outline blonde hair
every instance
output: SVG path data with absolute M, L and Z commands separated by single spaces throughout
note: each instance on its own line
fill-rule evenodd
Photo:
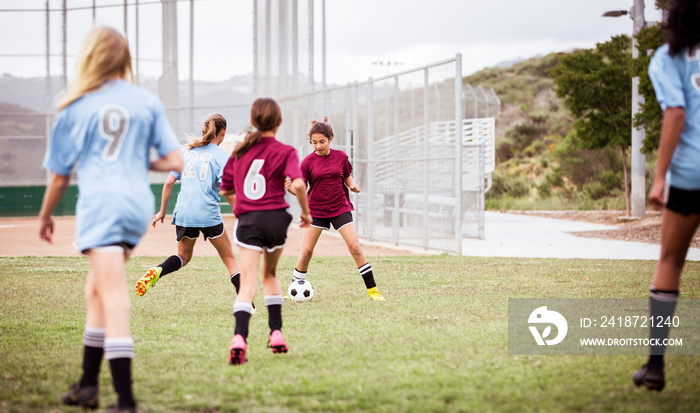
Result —
M 209 115 L 203 126 L 202 133 L 202 138 L 194 141 L 188 145 L 189 149 L 205 146 L 214 140 L 222 130 L 225 130 L 227 126 L 227 122 L 223 116 L 217 113 Z
M 66 95 L 59 103 L 58 109 L 62 109 L 80 98 L 84 95 L 101 87 L 105 81 L 116 76 L 133 82 L 132 64 L 127 38 L 115 29 L 104 26 L 99 26 L 92 29 L 84 40 L 77 58 L 74 77 L 71 82 Z

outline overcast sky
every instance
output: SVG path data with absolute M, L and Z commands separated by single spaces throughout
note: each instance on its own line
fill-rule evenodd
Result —
M 502 62 L 576 48 L 590 48 L 616 34 L 632 34 L 632 21 L 629 17 L 603 18 L 602 13 L 609 10 L 629 10 L 633 0 L 326 0 L 327 78 L 329 83 L 341 84 L 419 66 L 453 57 L 457 52 L 462 54 L 464 75 Z M 195 79 L 221 80 L 253 72 L 252 33 L 253 0 L 195 0 Z M 16 76 L 43 76 L 46 72 L 45 59 L 45 12 L 0 12 L 0 73 L 10 73 Z M 140 0 L 139 29 L 140 73 L 156 77 L 160 72 L 161 35 L 160 6 L 149 0 Z M 92 0 L 67 0 L 68 8 L 87 7 L 83 10 L 71 11 L 68 17 L 68 54 L 73 55 L 92 24 Z M 189 28 L 189 1 L 180 1 L 178 5 L 180 72 L 181 79 L 188 78 Z M 123 29 L 123 7 L 97 9 L 96 22 Z M 50 45 L 52 55 L 61 53 L 61 13 L 50 12 Z M 46 0 L 0 0 L 0 9 L 45 9 Z M 129 7 L 127 30 L 133 48 L 135 36 L 135 8 Z M 645 16 L 648 21 L 657 21 L 661 18 L 652 0 L 646 0 Z M 315 75 L 320 78 L 320 23 L 316 27 L 318 56 Z M 55 56 L 51 61 L 51 73 L 61 74 L 61 59 Z M 98 5 L 123 5 L 123 0 L 95 0 Z M 50 0 L 50 9 L 60 9 L 62 0 Z M 309 0 L 298 0 L 303 17 Z M 320 20 L 321 0 L 315 0 L 316 17 Z M 299 66 L 305 71 L 309 61 L 304 57 Z M 380 65 L 376 62 L 391 62 L 393 66 Z M 38 56 L 12 57 L 17 54 Z M 67 70 L 73 69 L 71 59 Z

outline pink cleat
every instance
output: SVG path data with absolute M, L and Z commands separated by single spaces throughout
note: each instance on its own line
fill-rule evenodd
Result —
M 275 330 L 270 334 L 268 346 L 271 348 L 273 353 L 286 353 L 289 349 L 282 334 L 280 330 Z
M 234 365 L 244 364 L 247 360 L 246 357 L 247 345 L 243 337 L 239 333 L 233 338 L 229 354 L 229 364 Z

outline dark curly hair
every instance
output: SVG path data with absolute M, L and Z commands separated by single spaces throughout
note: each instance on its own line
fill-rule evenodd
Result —
M 674 56 L 679 54 L 686 50 L 689 54 L 693 54 L 697 49 L 700 44 L 700 0 L 670 0 L 668 3 L 669 7 L 662 26 L 667 36 L 670 56 Z

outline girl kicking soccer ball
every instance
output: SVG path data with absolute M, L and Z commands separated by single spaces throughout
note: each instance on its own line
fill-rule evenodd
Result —
M 211 114 L 205 122 L 202 131 L 202 137 L 189 144 L 183 155 L 186 165 L 182 173 L 171 172 L 164 184 L 160 211 L 153 217 L 151 223 L 154 228 L 159 220 L 163 224 L 169 199 L 175 182 L 181 179 L 181 185 L 173 215 L 172 224 L 176 225 L 176 238 L 178 245 L 178 253 L 169 257 L 162 263 L 155 267 L 149 269 L 137 283 L 135 288 L 137 296 L 143 296 L 161 278 L 184 267 L 191 260 L 197 238 L 202 234 L 205 241 L 209 239 L 227 268 L 231 281 L 239 292 L 239 268 L 234 256 L 231 242 L 223 222 L 219 202 L 219 189 L 224 167 L 230 156 L 218 146 L 223 142 L 226 132 L 227 122 L 221 114 Z M 234 202 L 233 198 L 227 199 L 233 208 Z
M 148 170 L 161 171 L 182 170 L 183 161 L 178 150 L 179 143 L 167 120 L 163 106 L 156 96 L 124 80 L 133 80 L 127 38 L 112 28 L 96 27 L 87 35 L 77 60 L 77 77 L 59 106 L 59 111 L 44 162 L 44 167 L 53 172 L 40 213 L 40 237 L 51 243 L 54 230 L 52 214 L 68 187 L 72 168 L 77 164 L 79 196 L 76 208 L 76 245 L 88 258 L 92 270 L 87 277 L 85 289 L 87 316 L 83 337 L 84 350 L 81 377 L 62 398 L 63 404 L 94 409 L 99 405 L 98 377 L 103 356 L 109 361 L 114 387 L 118 397 L 117 405 L 108 412 L 136 412 L 136 404 L 132 392 L 132 360 L 134 353 L 134 342 L 129 331 L 130 305 L 127 291 L 125 264 L 133 247 L 138 243 L 146 230 L 153 212 L 154 197 L 149 184 Z M 150 148 L 155 148 L 160 159 L 149 161 Z
M 221 188 L 222 196 L 236 196 L 234 213 L 238 218 L 235 231 L 235 243 L 241 247 L 239 257 L 241 272 L 240 291 L 234 304 L 235 332 L 229 351 L 229 364 L 244 364 L 246 360 L 248 331 L 257 285 L 258 270 L 261 256 L 263 260 L 262 273 L 265 296 L 264 301 L 268 309 L 270 330 L 269 345 L 274 353 L 284 353 L 289 350 L 281 331 L 283 297 L 276 274 L 276 269 L 287 235 L 287 230 L 292 218 L 286 211 L 289 205 L 285 201 L 285 177 L 290 179 L 292 191 L 296 194 L 302 209 L 300 226 L 305 227 L 311 222 L 306 195 L 306 187 L 300 171 L 297 153 L 295 149 L 276 140 L 275 135 L 282 121 L 280 108 L 273 99 L 260 98 L 253 103 L 251 111 L 251 123 L 257 130 L 247 135 L 244 141 L 235 148 L 225 167 Z
M 353 206 L 350 201 L 348 189 L 359 194 L 361 188 L 354 181 L 351 175 L 352 167 L 345 152 L 331 149 L 330 145 L 333 139 L 333 130 L 325 117 L 323 122 L 312 121 L 308 135 L 314 151 L 302 161 L 301 168 L 303 176 L 309 186 L 308 201 L 312 219 L 311 226 L 304 229 L 301 253 L 293 273 L 293 280 L 304 280 L 317 242 L 323 230 L 329 230 L 331 225 L 340 233 L 357 265 L 368 292 L 369 298 L 374 301 L 384 301 L 385 299 L 377 288 L 372 269 L 362 250 L 354 227 L 352 214 Z M 287 180 L 284 187 L 293 194 L 291 181 Z

